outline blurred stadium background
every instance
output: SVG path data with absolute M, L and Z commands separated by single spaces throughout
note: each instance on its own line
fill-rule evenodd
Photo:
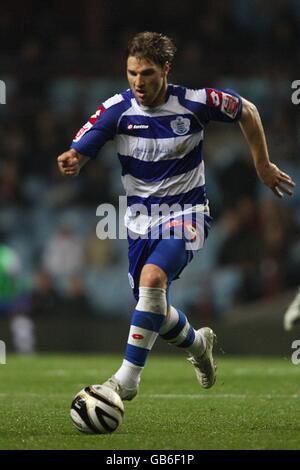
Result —
M 95 231 L 97 222 L 96 207 L 106 201 L 117 206 L 118 196 L 122 194 L 119 165 L 112 145 L 107 145 L 98 160 L 86 166 L 78 179 L 65 180 L 58 173 L 55 158 L 67 148 L 76 132 L 103 100 L 126 87 L 124 52 L 128 38 L 142 29 L 160 31 L 172 36 L 179 48 L 169 82 L 198 88 L 209 86 L 232 88 L 256 104 L 262 116 L 272 160 L 293 177 L 297 184 L 294 197 L 280 201 L 258 181 L 245 143 L 237 126 L 212 123 L 207 129 L 204 149 L 208 192 L 214 223 L 204 250 L 193 262 L 172 289 L 173 303 L 185 310 L 197 327 L 203 322 L 213 324 L 220 336 L 221 348 L 230 353 L 290 354 L 291 336 L 282 331 L 282 316 L 300 281 L 300 168 L 298 163 L 300 140 L 300 107 L 291 103 L 291 82 L 300 78 L 300 2 L 296 0 L 223 0 L 176 2 L 170 0 L 143 2 L 136 0 L 124 1 L 86 0 L 84 4 L 67 1 L 46 3 L 28 0 L 14 9 L 7 4 L 1 6 L 0 25 L 0 79 L 6 82 L 6 105 L 0 105 L 0 229 L 3 239 L 19 259 L 18 277 L 22 285 L 17 304 L 8 310 L 3 288 L 0 292 L 0 337 L 10 348 L 25 352 L 51 350 L 80 351 L 87 350 L 122 351 L 128 331 L 129 319 L 134 303 L 127 279 L 127 240 L 97 240 Z M 167 348 L 158 343 L 155 350 Z

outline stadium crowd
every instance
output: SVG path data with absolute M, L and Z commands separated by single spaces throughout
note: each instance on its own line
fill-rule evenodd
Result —
M 96 238 L 97 206 L 105 202 L 118 206 L 118 196 L 122 194 L 119 164 L 112 145 L 107 145 L 97 161 L 88 164 L 79 178 L 64 180 L 57 171 L 56 157 L 67 148 L 77 130 L 95 110 L 95 104 L 126 88 L 124 50 L 128 38 L 138 30 L 160 30 L 172 36 L 180 46 L 170 81 L 197 88 L 208 86 L 233 89 L 256 104 L 262 116 L 272 159 L 297 182 L 294 198 L 280 201 L 259 182 L 238 127 L 211 124 L 207 129 L 204 149 L 208 196 L 214 221 L 204 250 L 185 271 L 179 291 L 174 288 L 175 303 L 199 315 L 219 318 L 229 313 L 236 303 L 271 297 L 300 283 L 300 168 L 298 162 L 300 139 L 300 108 L 291 102 L 291 84 L 300 68 L 300 3 L 296 0 L 260 0 L 193 2 L 187 12 L 186 2 L 161 1 L 143 2 L 143 15 L 140 15 L 140 2 L 133 0 L 129 2 L 88 0 L 78 8 L 71 1 L 46 3 L 33 1 L 20 4 L 16 12 L 3 5 L 0 18 L 0 79 L 6 82 L 6 105 L 0 105 L 0 227 L 8 245 L 17 252 L 22 262 L 22 275 L 29 278 L 32 315 L 62 312 L 128 315 L 133 301 L 127 278 L 127 240 L 100 240 Z

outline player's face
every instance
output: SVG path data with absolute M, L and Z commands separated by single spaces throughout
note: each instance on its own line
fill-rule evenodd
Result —
M 162 67 L 148 59 L 129 56 L 127 62 L 127 76 L 131 90 L 139 103 L 144 106 L 153 107 L 159 106 L 165 102 L 165 99 L 167 87 L 167 77 L 170 67 L 168 63 L 167 63 Z

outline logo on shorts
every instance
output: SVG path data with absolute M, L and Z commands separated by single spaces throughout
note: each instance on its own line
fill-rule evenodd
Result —
M 189 232 L 190 237 L 190 241 L 194 241 L 196 238 L 198 234 L 197 228 L 191 223 L 185 223 L 184 225 L 186 230 Z M 185 235 L 189 235 L 186 233 L 185 231 Z
M 128 272 L 128 277 L 130 286 L 133 290 L 134 288 L 134 281 L 133 276 L 129 273 Z
M 170 122 L 171 127 L 174 133 L 181 136 L 182 135 L 184 135 L 189 131 L 190 127 L 190 120 L 181 116 L 178 116 L 176 119 Z
M 175 219 L 170 221 L 166 223 L 165 227 L 166 229 L 179 227 L 183 227 L 185 238 L 186 238 L 190 241 L 194 241 L 198 235 L 198 231 L 196 227 L 193 223 L 188 221 L 178 220 Z

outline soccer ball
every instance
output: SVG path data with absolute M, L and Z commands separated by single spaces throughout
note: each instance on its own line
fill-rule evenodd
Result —
M 73 425 L 81 432 L 92 434 L 105 434 L 114 432 L 122 422 L 124 411 L 124 405 L 119 395 L 111 389 L 102 385 L 92 385 L 81 390 L 75 397 L 72 403 L 70 414 Z

